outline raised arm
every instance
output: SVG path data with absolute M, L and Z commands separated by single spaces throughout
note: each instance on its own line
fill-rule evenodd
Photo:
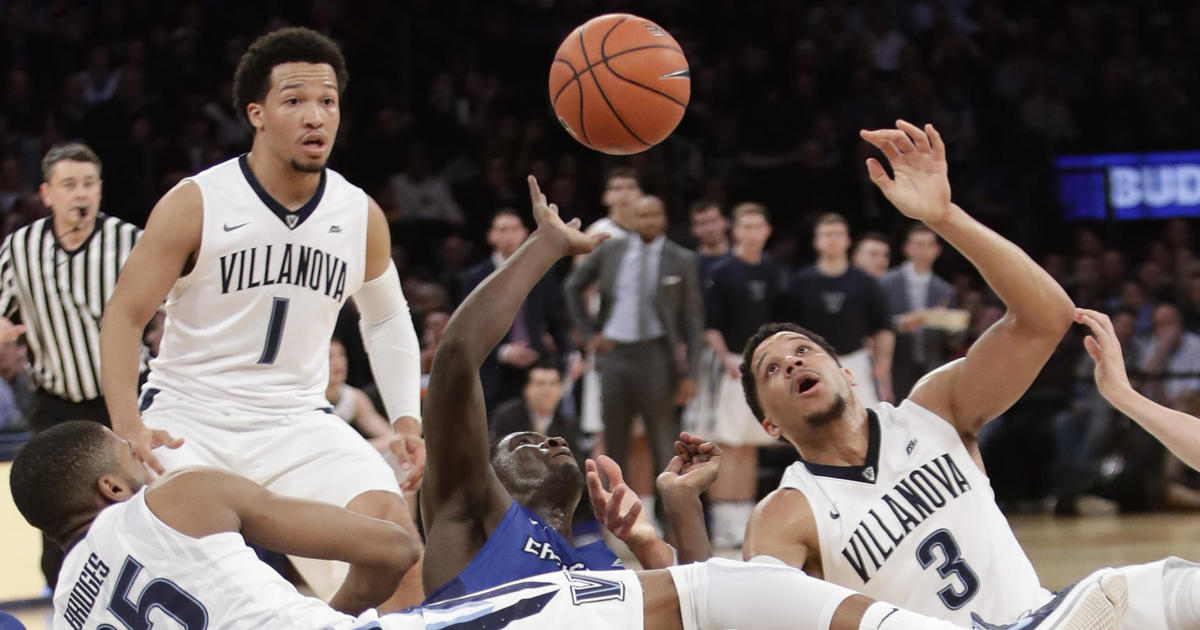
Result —
M 278 552 L 312 558 L 338 560 L 351 563 L 351 571 L 344 585 L 329 603 L 335 608 L 353 614 L 383 602 L 393 593 L 406 571 L 416 563 L 420 550 L 418 542 L 400 526 L 390 522 L 365 516 L 329 504 L 280 496 L 243 477 L 216 469 L 194 468 L 167 476 L 147 490 L 146 504 L 167 525 L 185 534 L 200 537 L 227 531 L 240 531 L 246 541 Z
M 925 223 L 972 262 L 1009 311 L 980 337 L 963 358 L 938 370 L 919 383 L 909 398 L 948 420 L 965 436 L 975 436 L 982 425 L 1007 409 L 1024 394 L 1069 327 L 1074 315 L 1074 306 L 1062 287 L 1021 249 L 966 214 L 960 207 L 951 202 L 944 143 L 931 124 L 922 129 L 903 121 L 897 121 L 897 129 L 862 131 L 861 136 L 881 150 L 892 165 L 894 176 L 890 178 L 878 161 L 871 157 L 866 162 L 870 178 L 902 213 Z
M 1200 419 L 1161 405 L 1138 393 L 1129 382 L 1119 341 L 1108 316 L 1099 312 L 1081 308 L 1076 310 L 1076 321 L 1089 327 L 1093 335 L 1085 337 L 1085 348 L 1095 363 L 1094 378 L 1100 393 L 1119 411 L 1135 421 L 1161 442 L 1182 461 L 1193 468 L 1200 470 Z
M 100 338 L 102 390 L 115 433 L 131 442 L 139 458 L 158 474 L 164 471 L 151 450 L 160 446 L 178 447 L 182 442 L 163 431 L 147 429 L 141 419 L 137 401 L 137 390 L 140 343 L 145 327 L 200 246 L 203 222 L 203 201 L 198 185 L 185 181 L 169 191 L 152 210 L 145 231 L 134 247 L 121 271 L 114 293 L 104 309 Z
M 486 530 L 496 525 L 512 500 L 490 466 L 486 413 L 479 381 L 479 368 L 492 349 L 506 334 L 521 304 L 531 289 L 554 263 L 563 256 L 589 252 L 604 236 L 588 237 L 579 232 L 577 219 L 566 225 L 558 216 L 556 207 L 548 204 L 535 179 L 530 176 L 529 183 L 537 229 L 515 254 L 471 292 L 449 321 L 439 343 L 428 385 L 426 402 L 425 437 L 429 457 L 422 501 L 422 517 L 427 530 L 431 530 L 447 509 L 454 509 L 456 515 L 481 523 Z

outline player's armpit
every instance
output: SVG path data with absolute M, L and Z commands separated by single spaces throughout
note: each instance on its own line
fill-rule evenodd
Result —
M 819 554 L 809 554 L 809 550 L 817 550 L 818 544 L 816 526 L 809 503 L 802 493 L 793 489 L 781 488 L 771 493 L 756 506 L 747 525 L 743 547 L 743 558 L 748 560 L 757 556 L 771 556 L 789 565 L 815 575 L 820 575 Z

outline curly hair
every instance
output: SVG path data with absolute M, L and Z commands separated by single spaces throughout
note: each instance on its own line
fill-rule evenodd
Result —
M 339 95 L 344 92 L 349 76 L 345 60 L 337 44 L 324 35 L 305 27 L 289 27 L 273 31 L 260 37 L 252 43 L 240 59 L 233 79 L 233 103 L 240 117 L 249 122 L 246 111 L 250 102 L 263 102 L 269 90 L 272 70 L 277 66 L 286 63 L 300 62 L 331 65 L 335 73 Z

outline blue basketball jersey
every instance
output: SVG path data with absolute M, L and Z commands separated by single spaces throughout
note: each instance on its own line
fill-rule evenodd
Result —
M 432 592 L 425 600 L 425 604 L 441 601 L 484 590 L 512 581 L 562 570 L 614 570 L 623 568 L 622 562 L 601 540 L 576 548 L 532 511 L 514 501 L 498 526 L 466 568 L 455 577 Z

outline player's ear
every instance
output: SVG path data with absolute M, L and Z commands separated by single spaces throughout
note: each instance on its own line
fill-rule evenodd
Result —
M 255 102 L 251 102 L 247 104 L 246 109 L 247 118 L 256 131 L 263 129 L 263 108 L 262 104 Z
M 847 378 L 850 385 L 855 387 L 857 384 L 855 380 L 852 372 L 846 367 L 840 368 Z
M 102 496 L 113 502 L 122 502 L 132 497 L 135 491 L 134 485 L 126 480 L 112 474 L 105 474 L 100 476 L 97 482 L 98 488 Z
M 762 425 L 765 431 L 773 438 L 778 439 L 781 437 L 781 428 L 768 417 L 765 417 L 762 422 Z

